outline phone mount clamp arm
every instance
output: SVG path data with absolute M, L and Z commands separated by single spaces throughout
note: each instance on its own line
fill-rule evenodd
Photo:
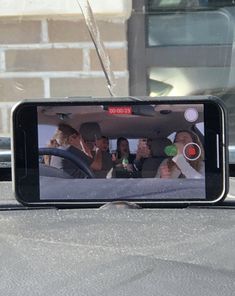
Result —
M 137 204 L 132 202 L 124 201 L 112 201 L 114 202 L 109 202 L 101 206 L 99 209 L 103 210 L 112 209 L 141 209 L 141 207 Z

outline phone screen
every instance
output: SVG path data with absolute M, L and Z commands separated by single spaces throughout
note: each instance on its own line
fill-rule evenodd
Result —
M 52 200 L 103 201 L 121 200 L 138 201 L 171 200 L 206 200 L 206 182 L 208 152 L 206 151 L 207 139 L 205 111 L 204 104 L 137 104 L 114 104 L 110 103 L 102 104 L 87 104 L 80 105 L 37 105 L 37 129 L 39 152 L 38 158 L 39 170 L 39 193 L 41 201 Z M 216 142 L 214 148 L 216 151 Z

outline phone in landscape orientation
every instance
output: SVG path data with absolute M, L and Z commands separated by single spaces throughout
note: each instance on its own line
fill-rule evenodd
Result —
M 16 105 L 12 110 L 13 130 L 13 157 L 14 161 L 13 174 L 14 191 L 19 202 L 29 206 L 40 205 L 75 206 L 90 205 L 98 206 L 110 201 L 129 201 L 137 203 L 143 206 L 148 206 L 160 204 L 195 203 L 207 204 L 217 202 L 223 199 L 228 191 L 228 170 L 226 124 L 226 111 L 222 102 L 216 97 L 196 96 L 198 97 L 168 97 L 152 98 L 148 97 L 132 98 L 81 98 L 33 101 L 24 101 Z

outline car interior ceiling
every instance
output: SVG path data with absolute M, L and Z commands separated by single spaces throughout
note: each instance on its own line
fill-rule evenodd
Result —
M 104 135 L 110 138 L 117 138 L 123 136 L 133 138 L 149 137 L 150 138 L 167 136 L 178 129 L 192 129 L 192 124 L 185 121 L 183 118 L 182 112 L 176 111 L 177 112 L 165 113 L 156 112 L 154 116 L 124 115 L 112 115 L 112 117 L 106 112 L 93 113 L 81 114 L 71 114 L 62 121 L 58 116 L 58 112 L 48 115 L 43 114 L 39 113 L 39 120 L 40 124 L 57 125 L 62 122 L 67 123 L 71 125 L 78 130 L 82 124 L 90 122 L 94 122 L 99 123 L 103 135 Z M 195 123 L 202 121 L 202 113 L 200 112 L 197 120 Z M 173 124 L 164 124 L 168 122 Z M 112 119 L 115 117 L 115 120 Z M 85 133 L 82 134 L 85 136 Z M 139 120 L 141 117 L 141 121 Z M 142 133 L 146 133 L 145 135 Z

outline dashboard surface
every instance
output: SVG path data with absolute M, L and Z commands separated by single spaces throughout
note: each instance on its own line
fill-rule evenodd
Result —
M 0 230 L 1 241 L 0 246 L 1 259 L 0 282 L 0 295 L 138 295 L 233 295 L 235 288 L 235 213 L 235 207 L 232 203 L 214 207 L 206 207 L 146 209 L 41 209 L 28 209 L 19 205 L 14 199 L 10 189 L 11 184 L 2 182 L 0 186 L 1 195 Z M 231 180 L 230 198 L 232 198 L 235 187 L 235 181 Z

